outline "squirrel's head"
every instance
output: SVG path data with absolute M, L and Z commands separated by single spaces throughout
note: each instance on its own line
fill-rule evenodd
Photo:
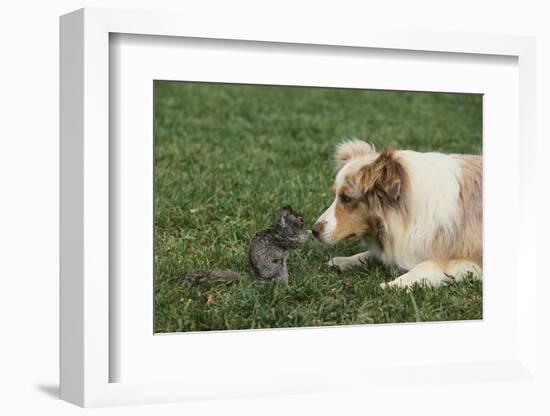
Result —
M 276 227 L 282 235 L 283 235 L 291 242 L 301 245 L 306 241 L 309 235 L 308 231 L 305 229 L 303 217 L 297 213 L 289 206 L 283 208 L 275 224 Z

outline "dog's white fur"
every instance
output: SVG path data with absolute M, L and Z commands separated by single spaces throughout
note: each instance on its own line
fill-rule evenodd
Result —
M 467 241 L 473 238 L 481 238 L 481 218 L 476 218 L 473 226 L 475 231 L 469 235 L 461 235 L 460 218 L 468 208 L 459 204 L 464 162 L 460 155 L 452 155 L 437 153 L 423 153 L 412 151 L 395 151 L 395 156 L 404 168 L 408 179 L 406 205 L 406 217 L 394 210 L 388 210 L 383 219 L 389 242 L 381 249 L 369 234 L 362 236 L 369 244 L 369 251 L 349 257 L 335 257 L 329 263 L 343 269 L 363 264 L 368 257 L 374 255 L 387 264 L 395 265 L 409 271 L 386 285 L 395 286 L 409 286 L 416 282 L 423 282 L 435 285 L 454 280 L 461 280 L 467 272 L 471 272 L 476 278 L 481 278 L 481 261 L 476 258 L 464 258 L 456 253 L 449 252 L 442 256 L 438 247 L 434 247 L 444 238 L 457 240 L 476 247 L 481 247 L 481 241 Z M 332 237 L 339 226 L 335 208 L 338 203 L 338 193 L 347 178 L 362 167 L 373 163 L 379 155 L 364 142 L 355 140 L 341 144 L 338 152 L 349 151 L 349 157 L 343 159 L 335 181 L 336 199 L 317 221 L 323 227 L 317 237 L 321 242 L 332 244 L 338 242 Z M 475 201 L 480 207 L 482 201 Z

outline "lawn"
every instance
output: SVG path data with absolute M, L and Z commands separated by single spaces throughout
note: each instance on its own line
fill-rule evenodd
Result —
M 330 257 L 354 254 L 365 249 L 360 242 L 325 248 L 311 239 L 303 249 L 291 253 L 288 261 L 290 278 L 288 285 L 263 286 L 248 276 L 246 252 L 249 240 L 255 232 L 270 225 L 281 207 L 290 205 L 304 216 L 307 226 L 311 226 L 332 200 L 330 189 L 334 175 L 332 155 L 335 146 L 342 138 L 359 137 L 374 143 L 378 149 L 391 146 L 422 151 L 435 151 L 480 154 L 482 144 L 482 98 L 477 95 L 446 94 L 166 82 L 156 81 L 155 90 L 155 332 L 168 332 L 428 321 L 482 319 L 482 283 L 471 279 L 441 288 L 417 286 L 410 292 L 400 289 L 381 289 L 378 284 L 397 276 L 399 272 L 373 262 L 364 267 L 340 272 L 326 264 Z M 181 281 L 187 272 L 198 268 L 222 268 L 240 272 L 243 277 L 239 282 L 227 285 L 202 283 L 190 288 L 181 288 Z

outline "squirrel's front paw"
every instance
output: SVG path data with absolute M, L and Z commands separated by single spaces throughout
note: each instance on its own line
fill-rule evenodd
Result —
M 343 271 L 355 265 L 354 264 L 354 263 L 349 261 L 349 258 L 345 257 L 334 257 L 329 260 L 327 264 L 331 266 L 335 267 L 342 271 Z

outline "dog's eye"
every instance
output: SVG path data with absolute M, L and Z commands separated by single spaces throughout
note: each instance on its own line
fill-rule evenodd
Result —
M 350 203 L 352 198 L 345 194 L 341 194 L 340 197 L 340 201 L 344 204 Z

